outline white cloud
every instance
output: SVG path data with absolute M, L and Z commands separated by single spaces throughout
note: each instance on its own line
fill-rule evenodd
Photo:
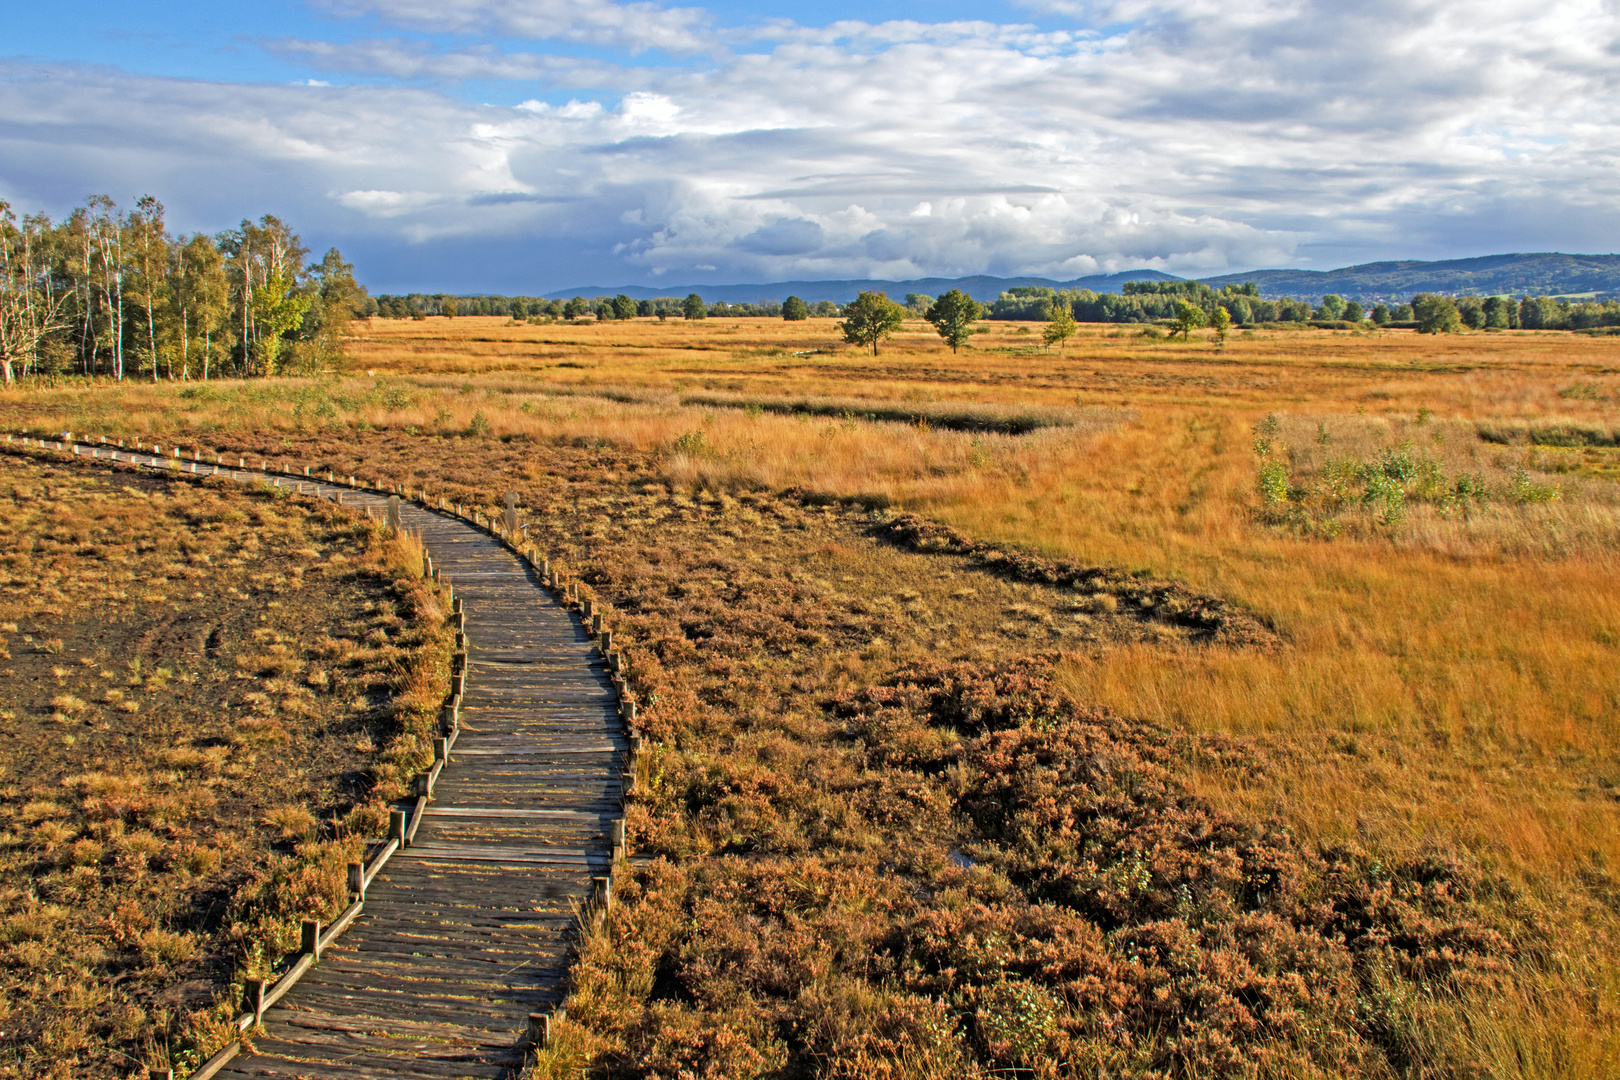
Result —
M 531 40 L 559 40 L 625 47 L 634 51 L 656 49 L 677 53 L 702 51 L 713 43 L 705 31 L 709 18 L 703 9 L 666 7 L 653 2 L 614 3 L 609 0 L 315 0 L 316 5 L 343 16 L 371 15 L 393 24 L 432 33 L 492 35 Z
M 1068 276 L 1148 265 L 1181 273 L 1292 263 L 1335 265 L 1365 257 L 1439 257 L 1504 249 L 1620 247 L 1617 21 L 1603 2 L 1369 3 L 1350 9 L 1321 0 L 1273 0 L 1239 10 L 1205 1 L 1041 7 L 1090 20 L 1069 29 L 905 22 L 709 31 L 702 12 L 635 5 L 453 2 L 446 8 L 367 0 L 365 10 L 405 27 L 439 17 L 439 28 L 465 34 L 483 28 L 531 38 L 605 33 L 629 49 L 662 35 L 699 56 L 675 67 L 501 49 L 483 42 L 448 49 L 406 37 L 345 42 L 277 41 L 270 48 L 319 69 L 415 81 L 500 80 L 611 91 L 609 99 L 481 107 L 428 89 L 223 86 L 72 68 L 0 66 L 0 192 L 22 205 L 64 206 L 91 190 L 158 191 L 182 216 L 214 226 L 269 208 L 343 243 L 381 251 L 429 284 L 445 251 L 486 250 L 485 272 L 539 275 L 547 287 L 577 283 L 581 274 L 670 279 L 709 266 L 728 279 L 1032 272 Z M 721 46 L 745 38 L 765 48 L 730 54 Z

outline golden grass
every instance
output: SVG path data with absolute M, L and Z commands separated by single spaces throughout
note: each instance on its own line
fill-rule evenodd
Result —
M 385 429 L 406 461 L 417 436 L 453 436 L 456 455 L 477 455 L 480 439 L 612 444 L 657 458 L 657 476 L 679 489 L 806 489 L 924 512 L 975 536 L 1075 560 L 1140 568 L 1234 600 L 1273 622 L 1286 644 L 1272 654 L 1139 644 L 1073 656 L 1063 676 L 1079 697 L 1175 728 L 1252 737 L 1269 750 L 1266 776 L 1241 783 L 1215 769 L 1199 773 L 1198 790 L 1231 811 L 1272 815 L 1323 843 L 1346 838 L 1393 851 L 1458 847 L 1507 875 L 1541 904 L 1582 915 L 1574 949 L 1596 950 L 1614 928 L 1614 912 L 1601 906 L 1620 860 L 1620 678 L 1620 451 L 1610 445 L 1558 450 L 1479 437 L 1557 424 L 1620 429 L 1620 341 L 1555 333 L 1498 333 L 1429 338 L 1407 333 L 1262 332 L 1173 344 L 1106 327 L 1087 327 L 1062 355 L 1040 352 L 1024 326 L 994 323 L 958 356 L 944 349 L 926 324 L 911 322 L 876 358 L 840 345 L 830 319 L 797 324 L 748 319 L 535 326 L 467 318 L 372 322 L 355 344 L 355 376 L 323 384 L 219 385 L 185 398 L 176 387 L 76 388 L 0 395 L 9 426 L 221 441 L 248 429 L 314 438 L 362 427 Z M 1277 457 L 1305 476 L 1336 454 L 1368 455 L 1406 439 L 1452 472 L 1478 472 L 1495 486 L 1521 467 L 1536 484 L 1560 485 L 1561 499 L 1521 507 L 1498 498 L 1462 516 L 1418 504 L 1393 528 L 1358 517 L 1335 540 L 1265 523 L 1259 513 L 1252 425 L 1269 413 L 1281 417 Z M 830 416 L 780 415 L 748 406 L 815 397 L 970 409 L 1070 411 L 1071 424 L 1016 437 Z M 1592 1043 L 1577 1031 L 1561 1066 L 1503 1042 L 1504 1075 L 1578 1075 Z M 1503 1010 L 1578 1023 L 1551 991 L 1538 1002 L 1502 1003 Z M 1600 964 L 1591 995 L 1612 1016 L 1614 968 Z M 1525 1030 L 1517 1021 L 1466 1034 L 1485 1042 Z M 432 459 L 396 478 L 434 486 Z

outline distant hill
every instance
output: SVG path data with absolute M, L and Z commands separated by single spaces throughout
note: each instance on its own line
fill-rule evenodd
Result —
M 1406 300 L 1418 292 L 1433 292 L 1454 295 L 1558 295 L 1620 291 L 1620 254 L 1529 253 L 1494 255 L 1458 260 L 1377 262 L 1327 271 L 1268 269 L 1198 279 L 1214 287 L 1253 281 L 1265 297 L 1317 298 L 1330 292 L 1361 301 Z M 711 302 L 744 303 L 768 300 L 779 302 L 794 294 L 809 302 L 824 300 L 847 302 L 864 290 L 881 290 L 897 301 L 914 292 L 936 296 L 955 287 L 982 302 L 992 302 L 1003 292 L 1017 285 L 1117 293 L 1127 281 L 1184 280 L 1159 271 L 1145 269 L 1064 281 L 1039 277 L 996 277 L 984 275 L 952 279 L 790 281 L 743 285 L 583 286 L 544 294 L 548 300 L 623 294 L 639 300 L 665 296 L 683 297 L 695 291 Z
M 1572 255 L 1558 252 L 1496 255 L 1445 261 L 1396 261 L 1372 263 L 1326 271 L 1270 269 L 1199 279 L 1214 287 L 1253 281 L 1267 297 L 1293 296 L 1315 298 L 1332 292 L 1356 300 L 1408 299 L 1416 293 L 1430 292 L 1454 295 L 1559 295 L 1620 290 L 1620 255 Z
M 953 279 L 930 278 L 895 281 L 864 279 L 812 281 L 789 281 L 759 284 L 730 285 L 698 284 L 660 286 L 656 288 L 637 286 L 583 286 L 544 294 L 545 299 L 567 299 L 575 296 L 592 297 L 624 294 L 638 300 L 659 297 L 683 297 L 696 291 L 708 302 L 751 303 L 766 300 L 779 302 L 795 295 L 808 302 L 827 300 L 842 303 L 853 300 L 860 291 L 883 291 L 892 299 L 903 301 L 906 293 L 924 293 L 934 297 L 955 288 L 982 302 L 992 302 L 1005 290 L 1022 285 L 1069 289 L 1090 289 L 1097 292 L 1117 292 L 1127 281 L 1154 280 L 1172 281 L 1180 278 L 1154 270 L 1141 270 L 1107 275 L 1098 275 L 1065 281 L 1036 277 L 1001 278 L 983 275 Z

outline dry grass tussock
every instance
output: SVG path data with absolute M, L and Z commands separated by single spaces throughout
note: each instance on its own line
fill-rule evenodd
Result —
M 423 684 L 444 678 L 443 612 L 411 575 L 421 556 L 329 506 L 279 494 L 35 462 L 8 454 L 0 481 L 0 725 L 10 746 L 0 777 L 0 1077 L 127 1076 L 148 1066 L 194 1067 L 226 1039 L 243 978 L 271 974 L 297 942 L 302 917 L 332 917 L 344 904 L 344 866 L 383 830 L 387 806 L 423 759 L 436 702 Z M 373 628 L 387 630 L 388 645 L 369 649 L 357 640 Z
M 877 358 L 840 347 L 827 322 L 515 326 L 461 319 L 374 324 L 360 348 L 377 378 L 194 388 L 77 388 L 0 398 L 13 427 L 171 436 L 253 455 L 295 454 L 338 471 L 381 475 L 491 506 L 509 485 L 547 521 L 547 544 L 603 568 L 602 590 L 636 611 L 612 561 L 645 575 L 672 558 L 691 561 L 667 599 L 680 611 L 705 603 L 704 581 L 738 582 L 771 565 L 810 575 L 792 618 L 804 623 L 763 655 L 698 635 L 666 661 L 668 702 L 698 710 L 668 731 L 693 759 L 670 762 L 713 821 L 696 830 L 674 802 L 640 824 L 670 854 L 707 861 L 768 843 L 834 864 L 841 858 L 792 845 L 845 821 L 897 836 L 850 778 L 846 806 L 770 787 L 818 759 L 826 718 L 801 704 L 882 680 L 890 634 L 871 629 L 902 617 L 940 655 L 994 638 L 1010 650 L 1062 649 L 1053 684 L 1075 702 L 1198 739 L 1242 738 L 1264 766 L 1244 769 L 1195 745 L 1173 766 L 1188 795 L 1236 821 L 1280 820 L 1304 852 L 1354 848 L 1382 866 L 1415 865 L 1438 854 L 1505 883 L 1520 925 L 1558 925 L 1559 942 L 1494 990 L 1454 985 L 1438 1013 L 1403 1030 L 1412 1075 L 1464 1060 L 1481 1075 L 1574 1076 L 1612 1071 L 1620 818 L 1615 660 L 1620 638 L 1616 494 L 1619 342 L 1553 333 L 1474 334 L 1439 339 L 1300 331 L 1236 335 L 1224 348 L 1086 332 L 1061 356 L 1040 353 L 1015 326 L 997 325 L 955 357 L 914 324 Z M 926 556 L 940 588 L 889 562 L 866 563 L 864 532 L 799 549 L 802 526 L 904 509 L 944 522 L 988 547 L 1171 580 L 1257 616 L 1282 643 L 1274 649 L 1210 648 L 1159 620 L 1119 622 L 1135 605 L 1110 592 L 1004 596 L 992 620 L 965 618 L 984 597 L 984 571 Z M 632 1045 L 680 1060 L 678 1046 L 711 1047 L 740 1074 L 771 1042 L 734 1001 L 710 1001 L 696 1018 L 665 1006 Z M 926 408 L 1003 415 L 1066 410 L 1096 419 L 1019 435 L 861 418 Z M 848 1062 L 882 1056 L 842 1039 L 837 1009 L 884 1024 L 882 998 L 805 1015 Z M 709 886 L 707 862 L 656 902 L 679 905 Z M 798 691 L 776 708 L 761 705 L 744 672 Z M 893 1059 L 926 1063 L 955 1044 L 911 1040 Z M 1265 1066 L 1280 1075 L 1310 1074 L 1298 1064 Z M 814 678 L 793 667 L 823 656 Z

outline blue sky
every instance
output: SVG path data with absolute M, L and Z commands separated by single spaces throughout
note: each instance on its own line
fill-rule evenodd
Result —
M 248 5 L 135 2 L 13 5 L 0 46 L 0 196 L 19 210 L 64 213 L 94 191 L 128 203 L 148 191 L 165 201 L 173 229 L 214 231 L 267 212 L 286 218 L 317 251 L 338 245 L 374 290 L 537 293 L 572 286 L 994 273 L 1067 277 L 1141 267 L 1198 275 L 1270 266 L 1330 267 L 1383 258 L 1441 258 L 1517 250 L 1613 251 L 1619 246 L 1620 24 L 1614 0 L 1336 3 L 1325 0 L 1031 0 L 1018 4 L 868 2 L 663 4 L 645 0 L 297 0 Z

